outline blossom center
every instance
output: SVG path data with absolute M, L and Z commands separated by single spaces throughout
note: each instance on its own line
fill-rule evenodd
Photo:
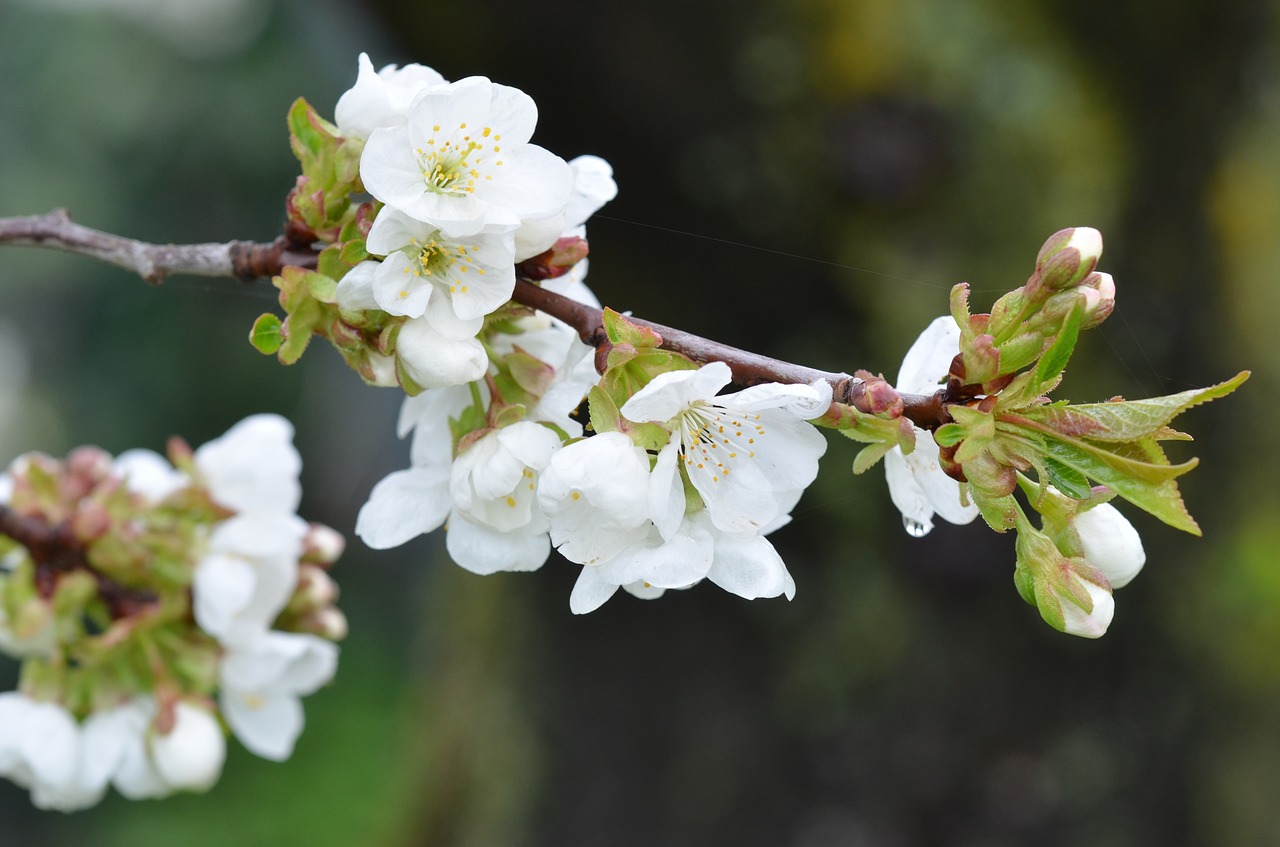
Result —
M 681 453 L 688 473 L 703 473 L 714 483 L 731 474 L 733 463 L 755 459 L 758 440 L 766 433 L 758 415 L 736 415 L 723 408 L 702 400 L 693 402 L 677 416 L 678 430 L 681 443 Z
M 502 136 L 493 134 L 491 127 L 484 127 L 478 134 L 481 140 L 474 140 L 467 132 L 467 124 L 462 122 L 452 137 L 445 139 L 438 137 L 441 127 L 436 125 L 425 147 L 420 147 L 415 150 L 425 186 L 430 192 L 455 197 L 464 197 L 475 192 L 480 179 L 491 180 L 491 176 L 482 173 L 482 168 L 488 155 L 484 141 L 492 141 L 492 153 L 499 153 L 501 149 L 496 143 Z M 495 164 L 500 166 L 504 163 L 500 159 Z
M 475 253 L 481 249 L 479 245 L 467 245 L 441 240 L 438 232 L 424 241 L 414 238 L 402 250 L 410 262 L 404 269 L 404 273 L 410 273 L 415 277 L 432 279 L 448 285 L 452 293 L 468 293 L 469 287 L 458 279 L 459 276 L 473 271 L 479 275 L 485 275 L 485 269 L 476 264 Z M 408 296 L 406 291 L 401 296 Z

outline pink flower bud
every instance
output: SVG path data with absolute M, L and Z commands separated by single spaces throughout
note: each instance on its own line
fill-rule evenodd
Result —
M 1114 281 L 1111 275 L 1107 273 L 1094 272 L 1084 279 L 1079 290 L 1087 292 L 1096 292 L 1096 297 L 1091 299 L 1090 305 L 1086 307 L 1085 319 L 1081 329 L 1088 329 L 1099 325 L 1114 311 L 1116 290 Z
M 1036 262 L 1035 287 L 1050 290 L 1062 290 L 1074 287 L 1095 269 L 1102 251 L 1102 238 L 1098 230 L 1088 227 L 1078 227 L 1060 231 L 1049 238 L 1042 247 Z
M 517 275 L 522 278 L 532 280 L 542 280 L 554 278 L 564 275 L 575 265 L 589 255 L 589 247 L 585 240 L 576 236 L 562 237 L 549 249 L 520 263 L 517 269 Z
M 325 567 L 332 564 L 341 556 L 345 549 L 345 539 L 343 535 L 330 527 L 316 523 L 310 523 L 302 541 L 303 545 L 302 561 Z

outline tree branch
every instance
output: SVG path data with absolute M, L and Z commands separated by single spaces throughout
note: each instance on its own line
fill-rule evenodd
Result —
M 148 283 L 157 286 L 169 273 L 234 278 L 243 282 L 278 275 L 285 266 L 316 267 L 317 252 L 311 244 L 283 236 L 270 243 L 238 241 L 189 245 L 155 245 L 76 225 L 65 210 L 59 209 L 44 215 L 0 219 L 0 244 L 41 247 L 89 256 L 138 274 Z M 632 317 L 635 322 L 651 328 L 663 338 L 662 346 L 700 363 L 723 361 L 731 367 L 736 384 L 747 385 L 770 382 L 807 384 L 822 378 L 832 384 L 834 401 L 852 406 L 863 412 L 871 412 L 867 389 L 884 379 L 868 375 L 858 377 L 814 369 L 752 353 L 671 327 Z M 517 281 L 512 300 L 556 317 L 576 329 L 583 341 L 598 348 L 606 341 L 600 309 L 592 308 L 522 279 Z M 949 420 L 944 390 L 931 395 L 901 394 L 905 416 L 921 428 L 933 429 Z M 882 396 L 885 386 L 874 386 Z
M 87 559 L 84 546 L 67 523 L 51 525 L 41 518 L 21 515 L 0 502 L 0 533 L 25 547 L 36 567 L 35 580 L 40 597 L 50 599 L 56 589 L 59 574 L 82 569 L 94 577 L 101 596 L 108 605 L 113 618 L 117 619 L 128 616 L 156 601 L 155 595 L 149 592 L 125 587 L 94 568 Z

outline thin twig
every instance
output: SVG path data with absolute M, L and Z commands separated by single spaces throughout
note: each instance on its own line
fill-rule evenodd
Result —
M 58 209 L 44 215 L 0 219 L 0 243 L 41 247 L 90 256 L 138 274 L 150 284 L 157 285 L 170 273 L 234 278 L 243 282 L 279 274 L 285 266 L 316 267 L 317 251 L 310 246 L 282 236 L 269 243 L 238 241 L 189 245 L 155 245 L 76 225 L 65 210 Z M 870 384 L 885 382 L 879 377 L 822 371 L 766 357 L 667 326 L 632 317 L 633 321 L 653 329 L 663 338 L 662 346 L 701 364 L 718 360 L 730 365 L 736 384 L 749 385 L 765 382 L 808 383 L 821 379 L 832 384 L 834 400 L 870 412 L 866 400 Z M 577 302 L 522 279 L 516 285 L 512 300 L 554 316 L 576 329 L 584 341 L 599 348 L 605 341 L 601 310 Z M 932 395 L 901 394 L 905 416 L 919 426 L 932 430 L 948 419 L 943 392 Z M 883 395 L 883 386 L 875 386 Z

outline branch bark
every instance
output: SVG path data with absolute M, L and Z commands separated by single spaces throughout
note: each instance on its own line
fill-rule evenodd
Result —
M 315 268 L 318 254 L 311 244 L 283 236 L 270 243 L 239 241 L 185 245 L 156 245 L 111 234 L 74 224 L 66 210 L 58 209 L 43 215 L 0 219 L 0 244 L 40 247 L 89 256 L 138 274 L 144 281 L 157 286 L 171 273 L 233 278 L 245 283 L 279 274 L 285 266 Z M 656 331 L 663 338 L 663 346 L 701 364 L 719 360 L 731 366 L 735 382 L 745 386 L 764 382 L 807 383 L 822 379 L 833 385 L 833 400 L 869 413 L 868 386 L 885 380 L 878 376 L 857 377 L 820 370 L 770 358 L 651 321 L 631 319 Z M 601 310 L 580 303 L 522 279 L 517 281 L 512 300 L 558 318 L 576 329 L 583 341 L 597 347 L 606 341 Z M 931 395 L 901 394 L 905 416 L 921 428 L 934 429 L 948 420 L 944 390 Z

